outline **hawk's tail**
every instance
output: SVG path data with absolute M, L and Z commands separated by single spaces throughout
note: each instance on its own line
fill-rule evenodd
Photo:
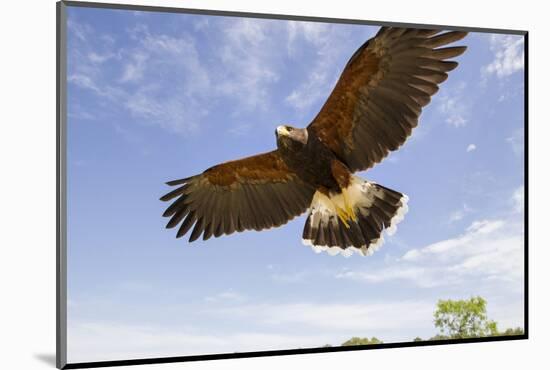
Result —
M 392 235 L 395 231 L 397 223 L 401 221 L 408 209 L 407 205 L 408 197 L 403 194 L 374 183 L 353 176 L 350 185 L 341 193 L 326 195 L 318 191 L 314 195 L 303 232 L 303 243 L 309 245 L 317 252 L 326 251 L 332 255 L 341 253 L 345 256 L 349 256 L 355 252 L 364 255 L 371 255 L 383 242 L 382 231 L 387 231 L 388 235 Z

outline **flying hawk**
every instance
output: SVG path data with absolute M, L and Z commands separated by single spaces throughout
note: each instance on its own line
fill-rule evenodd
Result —
M 250 229 L 261 230 L 280 226 L 308 210 L 308 214 L 302 237 L 304 243 L 312 246 L 316 252 L 325 250 L 331 254 L 341 253 L 347 256 L 357 252 L 362 255 L 369 255 L 382 243 L 384 230 L 391 234 L 407 210 L 408 196 L 357 176 L 353 173 L 370 168 L 403 144 L 417 125 L 422 109 L 438 90 L 438 85 L 446 80 L 448 72 L 456 68 L 459 63 L 449 60 L 465 52 L 466 46 L 441 47 L 466 37 L 466 32 L 384 27 L 374 37 L 363 44 L 350 58 L 332 92 L 313 121 L 305 128 L 295 128 L 284 124 L 276 128 L 277 149 L 261 154 L 216 165 L 195 176 L 167 182 L 169 186 L 179 186 L 162 197 L 162 201 L 174 200 L 162 215 L 170 218 L 167 229 L 181 224 L 176 237 L 184 236 L 194 225 L 189 241 L 194 241 L 202 234 L 204 240 Z

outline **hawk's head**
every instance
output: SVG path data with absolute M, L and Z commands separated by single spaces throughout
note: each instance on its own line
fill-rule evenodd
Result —
M 277 142 L 286 142 L 290 141 L 299 144 L 306 145 L 308 138 L 308 133 L 306 128 L 300 129 L 292 127 L 288 125 L 281 125 L 277 127 L 275 133 L 277 138 Z

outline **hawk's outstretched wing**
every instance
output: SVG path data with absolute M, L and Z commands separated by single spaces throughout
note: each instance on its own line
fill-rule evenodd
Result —
M 212 166 L 201 174 L 184 179 L 167 182 L 168 185 L 181 185 L 160 199 L 166 201 L 177 198 L 162 215 L 171 218 L 166 227 L 171 228 L 182 222 L 176 237 L 182 237 L 195 224 L 189 240 L 194 242 L 203 232 L 203 239 L 249 229 L 260 230 L 281 225 L 304 212 L 310 204 L 315 189 L 304 183 L 286 166 L 277 150 Z
M 352 171 L 364 170 L 381 161 L 391 151 L 395 150 L 404 143 L 417 123 L 422 108 L 429 103 L 431 96 L 438 91 L 438 84 L 446 80 L 448 72 L 457 67 L 458 62 L 446 60 L 461 55 L 467 47 L 462 46 L 439 48 L 465 37 L 466 33 L 456 31 L 441 33 L 437 30 L 430 30 L 399 28 L 382 28 L 375 37 L 369 40 L 355 52 L 347 64 L 331 94 L 307 130 L 312 131 L 344 161 Z

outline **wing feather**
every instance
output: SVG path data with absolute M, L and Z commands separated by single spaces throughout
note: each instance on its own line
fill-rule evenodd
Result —
M 192 229 L 189 241 L 194 241 L 202 235 L 203 240 L 248 229 L 261 230 L 282 225 L 305 211 L 309 205 L 315 189 L 303 182 L 286 165 L 277 150 L 270 152 L 220 164 L 206 170 L 202 174 L 168 182 L 167 184 L 179 187 L 159 198 L 164 201 L 174 200 L 162 215 L 171 218 L 165 227 L 172 228 L 182 223 L 176 235 L 178 239 Z
M 392 151 L 400 147 L 410 135 L 417 123 L 423 107 L 430 103 L 432 96 L 439 91 L 438 85 L 447 79 L 448 73 L 458 66 L 457 62 L 449 59 L 459 56 L 467 49 L 463 46 L 446 46 L 465 37 L 467 33 L 457 31 L 443 32 L 436 30 L 430 30 L 382 27 L 375 37 L 363 44 L 353 55 L 348 62 L 331 94 L 317 115 L 308 127 L 308 131 L 312 131 L 344 161 L 352 171 L 364 170 L 379 162 Z

